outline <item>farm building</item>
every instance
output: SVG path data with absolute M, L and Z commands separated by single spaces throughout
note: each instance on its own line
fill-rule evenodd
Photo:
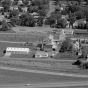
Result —
M 24 48 L 12 47 L 8 47 L 7 46 L 6 53 L 17 54 L 27 54 L 31 51 L 30 50 L 29 48 Z

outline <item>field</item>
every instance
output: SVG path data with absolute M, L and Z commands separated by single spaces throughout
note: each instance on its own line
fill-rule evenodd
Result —
M 44 34 L 39 35 L 35 34 L 27 34 L 29 35 L 25 34 L 0 34 L 0 41 L 11 41 L 24 42 L 28 42 L 26 41 L 31 42 L 39 41 L 40 40 L 41 41 L 42 36 L 43 38 L 47 36 Z
M 0 65 L 8 67 L 13 67 L 22 68 L 31 69 L 42 70 L 49 71 L 60 72 L 69 74 L 72 73 L 70 74 L 75 74 L 88 75 L 88 70 L 87 69 L 85 70 L 79 68 L 79 67 L 71 64 L 74 62 L 62 61 L 55 62 L 47 61 L 39 61 L 35 60 L 37 61 L 29 60 L 30 61 L 26 60 L 28 61 L 24 60 L 18 60 L 10 59 L 10 61 L 7 57 L 7 60 L 2 60 L 4 59 L 0 60 Z

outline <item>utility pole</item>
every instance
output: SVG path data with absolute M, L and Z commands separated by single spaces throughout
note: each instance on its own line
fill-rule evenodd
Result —
M 43 40 L 43 36 L 42 39 L 42 50 L 44 50 Z

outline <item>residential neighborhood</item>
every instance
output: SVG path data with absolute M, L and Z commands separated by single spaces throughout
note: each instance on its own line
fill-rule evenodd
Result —
M 88 88 L 88 0 L 0 0 L 0 87 L 3 88 L 8 88 L 6 87 L 15 88 L 80 88 Z

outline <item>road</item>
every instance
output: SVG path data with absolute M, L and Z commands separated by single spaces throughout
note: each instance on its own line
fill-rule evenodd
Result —
M 47 18 L 48 17 L 52 14 L 51 13 L 55 11 L 55 7 L 57 6 L 53 5 L 53 2 L 55 1 L 50 0 L 49 7 L 50 8 L 47 14 Z

